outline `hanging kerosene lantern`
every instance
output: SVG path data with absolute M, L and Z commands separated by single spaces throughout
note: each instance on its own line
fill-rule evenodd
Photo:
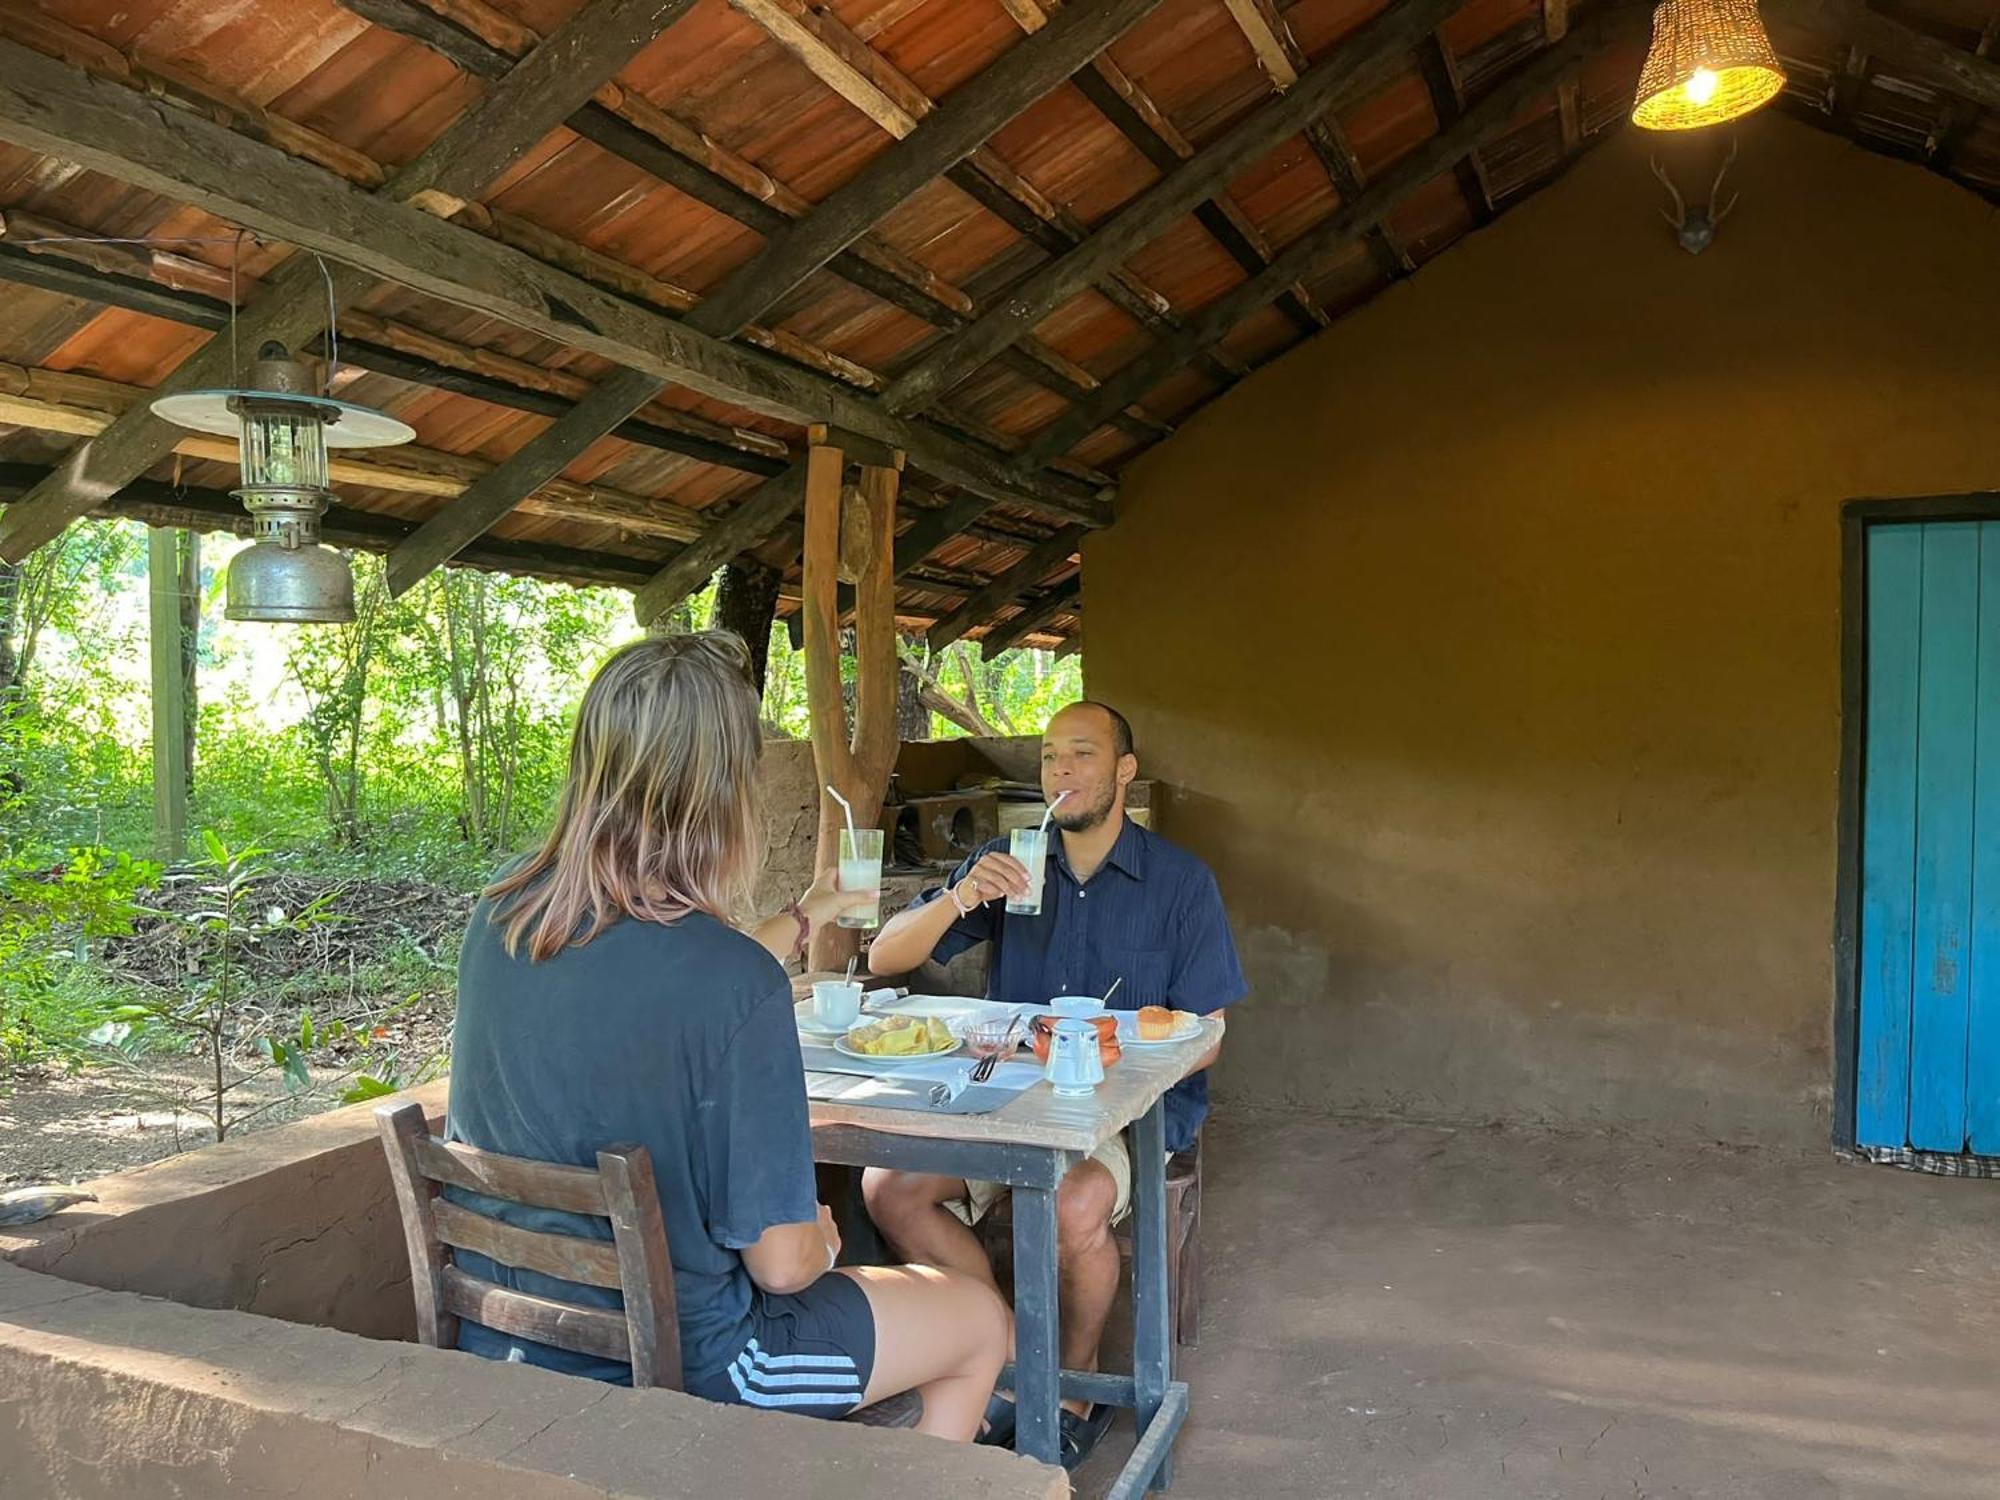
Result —
M 377 411 L 317 393 L 309 367 L 274 340 L 262 346 L 245 388 L 205 390 L 161 396 L 150 404 L 162 419 L 195 431 L 238 438 L 241 483 L 233 492 L 253 518 L 253 545 L 236 553 L 227 570 L 225 614 L 230 620 L 297 623 L 346 623 L 355 619 L 352 571 L 343 557 L 319 541 L 321 516 L 333 498 L 328 482 L 327 449 L 389 446 L 410 441 L 416 434 L 408 425 Z

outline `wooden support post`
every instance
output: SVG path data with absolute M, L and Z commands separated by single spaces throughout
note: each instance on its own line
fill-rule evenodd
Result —
M 814 427 L 806 461 L 802 604 L 806 682 L 814 762 L 820 784 L 836 786 L 852 807 L 857 828 L 876 825 L 896 752 L 898 658 L 894 609 L 895 503 L 900 471 L 894 466 L 864 465 L 853 503 L 862 507 L 865 542 L 856 581 L 855 649 L 857 672 L 854 719 L 850 727 L 841 684 L 837 584 L 841 558 L 844 452 L 828 443 L 828 429 Z M 858 933 L 830 926 L 814 932 L 808 962 L 812 969 L 839 967 L 857 949 Z M 817 864 L 822 871 L 835 866 L 844 817 L 838 804 L 822 791 Z
M 180 548 L 176 531 L 154 527 L 148 531 L 148 570 L 155 851 L 162 861 L 172 863 L 185 856 L 186 839 L 187 786 L 185 774 L 186 734 L 186 704 L 181 619 Z
M 199 710 L 197 684 L 201 591 L 201 536 L 195 529 L 178 530 L 178 563 L 179 643 L 183 690 L 182 784 L 191 799 L 194 790 Z

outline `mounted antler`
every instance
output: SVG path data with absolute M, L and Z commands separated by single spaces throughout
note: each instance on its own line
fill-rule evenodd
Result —
M 1666 170 L 1657 158 L 1651 159 L 1651 170 L 1667 190 L 1673 202 L 1673 209 L 1660 208 L 1661 215 L 1674 229 L 1677 242 L 1691 254 L 1698 254 L 1712 242 L 1718 225 L 1734 207 L 1740 195 L 1734 194 L 1719 209 L 1717 205 L 1723 181 L 1738 155 L 1739 143 L 1733 135 L 1729 147 L 1714 178 L 1707 204 L 1691 211 Z
M 1659 211 L 1677 232 L 1684 229 L 1687 219 L 1685 204 L 1676 186 L 1658 159 L 1650 157 L 1651 171 L 1665 187 L 1673 200 L 1674 208 L 1671 213 L 1663 207 Z

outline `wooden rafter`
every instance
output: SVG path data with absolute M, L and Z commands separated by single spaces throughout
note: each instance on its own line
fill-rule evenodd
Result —
M 1353 37 L 1285 94 L 1276 97 L 1135 198 L 1084 241 L 1023 282 L 955 338 L 943 344 L 898 377 L 883 398 L 890 411 L 909 413 L 926 409 L 967 374 L 1008 347 L 1068 299 L 1129 256 L 1305 123 L 1393 78 L 1410 49 L 1457 7 L 1458 0 L 1402 0 L 1357 29 Z
M 481 569 L 536 574 L 575 584 L 632 588 L 646 578 L 647 564 L 626 556 L 542 542 L 524 542 L 483 538 L 460 553 L 457 564 Z M 248 535 L 253 521 L 234 497 L 226 491 L 138 479 L 93 507 L 93 516 L 136 520 L 148 525 Z M 415 529 L 414 522 L 334 503 L 322 519 L 321 537 L 333 546 L 377 553 L 385 552 Z M 46 466 L 0 461 L 0 502 L 20 496 L 47 476 Z
M 1130 77 L 1107 53 L 1100 53 L 1074 80 L 1078 89 L 1159 171 L 1167 172 L 1194 154 L 1195 148 L 1138 82 Z M 1273 252 L 1262 231 L 1226 190 L 1195 206 L 1196 219 L 1244 270 L 1255 272 L 1268 263 Z M 1310 330 L 1326 326 L 1330 318 L 1306 288 L 1291 287 L 1280 301 L 1281 308 L 1301 328 Z M 1032 14 L 1037 18 L 1032 24 L 1021 22 L 1031 33 L 1048 24 L 1048 16 L 1060 10 L 1058 0 L 1023 0 L 1017 17 Z
M 1582 108 L 1580 79 L 1569 77 L 1560 82 L 1557 89 L 1559 129 L 1562 153 L 1566 160 L 1576 152 L 1582 140 Z M 1570 0 L 1543 0 L 1542 8 L 1544 39 L 1551 44 L 1559 42 L 1567 35 L 1570 21 Z
M 1959 149 L 1970 134 L 1978 112 L 1958 100 L 1951 100 L 1940 108 L 1927 135 L 1925 150 L 1931 165 L 1940 171 L 1948 172 L 1952 169 Z M 1973 53 L 1980 59 L 1990 59 L 2000 39 L 2000 9 L 1996 9 L 1984 28 Z
M 783 233 L 789 222 L 811 211 L 812 203 L 750 162 L 636 92 L 611 83 L 563 123 L 599 149 L 655 177 L 698 202 L 768 237 Z M 970 296 L 895 248 L 866 235 L 830 260 L 829 271 L 903 311 L 947 332 L 963 325 L 976 308 Z M 490 41 L 412 0 L 343 0 L 347 9 L 381 27 L 432 48 L 475 77 L 501 78 L 532 42 L 533 33 L 516 24 Z M 1072 401 L 1088 395 L 1097 384 L 1089 373 L 1036 340 L 1009 352 L 1008 368 Z M 1161 431 L 1136 415 L 1118 422 L 1142 438 L 1155 439 Z M 777 351 L 801 358 L 811 352 L 793 337 Z
M 1100 425 L 1102 409 L 1136 400 L 1187 362 L 1201 341 L 1216 341 L 1268 302 L 1285 280 L 1302 274 L 1325 255 L 1352 243 L 1371 224 L 1388 215 L 1469 150 L 1504 133 L 1527 102 L 1551 88 L 1614 31 L 1610 19 L 1572 29 L 1563 42 L 1543 51 L 1503 78 L 1448 129 L 1428 139 L 1380 174 L 1360 196 L 1296 239 L 1272 267 L 1211 302 L 1195 314 L 1184 337 L 1155 345 L 1108 379 L 1095 407 L 1080 407 L 1064 415 L 1035 438 L 1019 458 L 1025 464 L 1073 445 Z
M 1271 0 L 1228 0 L 1229 11 L 1249 42 L 1268 81 L 1279 93 L 1291 88 L 1311 64 L 1286 18 Z M 1328 115 L 1306 122 L 1302 132 L 1343 203 L 1353 200 L 1362 190 L 1364 175 L 1357 155 L 1337 119 Z M 1398 279 L 1414 269 L 1413 262 L 1386 224 L 1371 228 L 1365 240 L 1378 272 L 1388 280 Z
M 725 401 L 790 420 L 829 419 L 904 449 L 931 474 L 991 496 L 1097 525 L 1109 520 L 1107 503 L 1083 486 L 1054 475 L 1018 480 L 994 454 L 884 410 L 879 404 L 752 350 L 721 343 L 463 228 L 393 202 L 360 197 L 327 174 L 191 115 L 136 116 L 120 90 L 15 46 L 0 43 L 0 139 L 69 160 L 204 209 L 269 236 L 336 256 L 367 271 Z
M 1418 50 L 1419 66 L 1440 132 L 1449 128 L 1465 113 L 1464 86 L 1449 45 L 1441 33 L 1433 33 Z M 1475 226 L 1487 224 L 1494 218 L 1494 205 L 1476 149 L 1452 163 L 1452 170 Z
M 691 0 L 592 0 L 415 160 L 395 173 L 377 194 L 385 204 L 416 201 L 435 211 L 449 211 L 544 136 Z M 43 484 L 0 516 L 0 556 L 17 561 L 170 452 L 180 430 L 138 406 L 104 433 L 75 450 Z M 253 351 L 270 339 L 296 348 L 322 326 L 329 309 L 352 303 L 374 280 L 346 264 L 322 272 L 311 256 L 299 255 L 278 270 L 260 299 L 239 320 L 236 343 Z M 232 354 L 229 342 L 213 338 L 162 383 L 161 392 L 230 385 Z M 5 70 L 11 77 L 22 68 L 43 77 L 62 66 L 8 42 L 19 63 Z M 43 119 L 35 148 L 68 157 L 64 128 Z M 242 138 L 203 119 L 199 123 L 226 149 Z M 100 108 L 118 103 L 101 92 L 108 86 L 73 75 L 69 82 L 95 85 Z
M 874 226 L 925 184 L 980 148 L 1001 127 L 1068 76 L 1159 4 L 1158 0 L 1106 0 L 1102 5 L 1076 8 L 1041 33 L 1024 40 L 983 71 L 808 214 L 775 235 L 690 314 L 689 325 L 719 337 L 733 336 Z M 790 15 L 772 0 L 735 0 L 767 26 Z
M 771 34 L 810 70 L 826 69 L 823 81 L 844 97 L 859 95 L 867 102 L 856 106 L 880 127 L 900 140 L 937 106 L 920 87 L 862 41 L 832 11 L 810 7 L 802 0 L 752 0 L 741 8 L 754 19 L 780 13 L 793 23 Z M 989 147 L 983 147 L 945 173 L 945 178 L 1036 246 L 1058 257 L 1088 237 L 1085 231 Z M 1169 333 L 1181 326 L 1168 299 L 1123 267 L 1110 267 L 1096 281 L 1096 290 L 1146 328 Z M 1226 379 L 1242 374 L 1241 367 L 1222 364 L 1218 371 Z M 801 32 L 813 38 L 812 46 L 802 45 Z
M 1983 108 L 2000 108 L 2000 65 L 1990 57 L 1932 36 L 1871 7 L 1865 0 L 1783 0 L 1772 9 L 1773 18 L 1842 38 L 1851 46 L 1897 64 L 1939 87 Z
M 717 569 L 760 542 L 798 509 L 804 497 L 805 467 L 803 460 L 762 485 L 713 524 L 634 593 L 634 613 L 640 624 L 650 624 L 686 597 L 704 587 Z
M 653 375 L 622 369 L 613 372 L 579 403 L 424 522 L 419 529 L 390 552 L 385 572 L 390 594 L 398 597 L 487 531 L 542 486 L 559 476 L 571 462 L 660 393 L 665 384 Z
M 1079 573 L 1058 584 L 1027 604 L 1019 613 L 989 630 L 981 643 L 982 660 L 990 660 L 1048 626 L 1060 615 L 1078 613 L 1082 579 Z
M 1029 549 L 1020 561 L 964 601 L 958 609 L 935 624 L 927 636 L 932 651 L 941 651 L 979 626 L 1013 602 L 1073 556 L 1082 543 L 1084 528 L 1066 527 Z
M 0 421 L 33 430 L 91 438 L 107 430 L 126 412 L 144 405 L 152 393 L 147 389 L 74 373 L 0 363 Z M 584 484 L 551 477 L 522 499 L 522 508 L 538 516 L 617 528 L 631 535 L 686 541 L 699 535 L 705 522 L 698 513 L 682 506 L 600 484 Z M 452 500 L 485 483 L 496 467 L 482 458 L 408 445 L 376 453 L 337 452 L 329 457 L 328 473 L 332 483 Z M 172 452 L 188 458 L 234 466 L 238 460 L 236 440 L 178 429 Z
M 350 309 L 341 319 L 341 364 L 521 411 L 559 418 L 592 389 L 590 382 L 565 371 L 548 369 L 489 349 L 470 347 L 392 319 Z M 12 209 L 0 213 L 0 279 L 213 332 L 228 326 L 228 303 L 204 294 L 90 266 L 95 247 L 88 244 L 58 246 L 43 252 L 24 253 L 6 244 L 4 234 L 19 218 Z M 622 423 L 613 431 L 622 441 L 765 477 L 781 472 L 791 458 L 785 444 L 769 435 L 717 423 L 687 412 L 657 407 L 645 415 Z M 324 352 L 317 341 L 307 351 Z M 82 234 L 63 225 L 64 233 Z

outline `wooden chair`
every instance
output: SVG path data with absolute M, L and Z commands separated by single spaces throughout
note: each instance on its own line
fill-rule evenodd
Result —
M 404 1227 L 421 1343 L 455 1349 L 461 1318 L 537 1343 L 631 1364 L 633 1387 L 682 1388 L 680 1340 L 670 1254 L 649 1153 L 642 1145 L 619 1145 L 598 1152 L 596 1170 L 491 1153 L 432 1137 L 421 1105 L 378 1107 L 376 1117 Z M 441 1184 L 525 1205 L 605 1217 L 611 1222 L 612 1241 L 515 1227 L 437 1196 Z M 462 1249 L 503 1264 L 622 1293 L 624 1310 L 585 1306 L 517 1291 L 461 1270 L 452 1256 Z M 911 1427 L 921 1418 L 921 1397 L 906 1392 L 846 1418 L 866 1425 Z
M 1166 1200 L 1169 1243 L 1168 1290 L 1177 1344 L 1187 1347 L 1197 1346 L 1203 1283 L 1203 1264 L 1200 1241 L 1201 1193 L 1201 1141 L 1198 1134 L 1192 1146 L 1170 1158 L 1166 1173 Z M 1011 1199 L 1003 1199 L 980 1224 L 978 1233 L 997 1269 L 1004 1270 L 1012 1264 Z M 1129 1259 L 1133 1249 L 1129 1227 L 1121 1227 L 1114 1235 L 1123 1257 Z

